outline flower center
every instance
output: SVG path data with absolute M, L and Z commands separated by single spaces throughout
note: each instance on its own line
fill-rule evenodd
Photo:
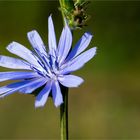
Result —
M 52 80 L 57 81 L 57 75 L 53 74 L 52 73 L 51 78 Z

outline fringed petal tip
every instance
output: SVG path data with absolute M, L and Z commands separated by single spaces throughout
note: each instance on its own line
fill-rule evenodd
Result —
M 60 107 L 63 103 L 63 101 L 59 102 L 57 105 L 56 103 L 54 104 L 56 108 L 57 106 L 57 108 Z
M 35 108 L 42 108 L 46 105 L 44 104 L 39 103 L 41 102 L 35 101 L 35 102 Z
M 86 36 L 87 34 L 87 37 L 91 36 L 91 37 L 95 36 L 90 32 L 85 32 L 84 36 L 85 35 Z
M 74 87 L 79 87 L 84 81 L 82 78 L 74 75 L 65 75 L 63 76 L 58 78 L 59 82 L 64 86 L 67 87 L 76 88 Z
M 12 48 L 12 46 L 17 44 L 18 43 L 14 41 L 10 43 L 6 48 L 8 51 Z
M 0 95 L 0 99 L 3 99 L 5 96 L 4 95 Z
M 97 50 L 98 48 L 97 47 L 93 47 L 94 56 L 93 57 L 97 54 Z

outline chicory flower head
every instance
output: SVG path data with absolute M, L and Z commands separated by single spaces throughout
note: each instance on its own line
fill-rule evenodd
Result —
M 85 33 L 78 42 L 75 47 L 71 49 L 72 41 L 72 36 L 70 28 L 66 25 L 64 27 L 59 40 L 58 47 L 57 46 L 54 27 L 51 15 L 48 19 L 48 44 L 49 50 L 47 54 L 45 45 L 42 40 L 37 31 L 33 30 L 27 34 L 29 41 L 33 48 L 33 51 L 31 51 L 22 45 L 16 42 L 12 42 L 12 43 L 8 45 L 7 50 L 12 53 L 22 58 L 22 59 L 15 58 L 6 56 L 0 55 L 0 66 L 13 69 L 21 69 L 27 71 L 18 71 L 4 72 L 0 72 L 0 82 L 10 80 L 19 80 L 19 81 L 0 87 L 0 97 L 4 97 L 18 91 L 25 94 L 29 94 L 39 88 L 43 86 L 43 89 L 37 94 L 35 102 L 35 107 L 40 107 L 44 106 L 51 91 L 52 91 L 52 96 L 55 106 L 57 107 L 63 103 L 63 99 L 61 91 L 60 85 L 67 87 L 78 87 L 83 81 L 83 79 L 77 76 L 71 75 L 70 73 L 79 69 L 95 55 L 96 51 L 95 47 L 88 50 L 82 53 L 88 46 L 93 36 L 89 33 Z

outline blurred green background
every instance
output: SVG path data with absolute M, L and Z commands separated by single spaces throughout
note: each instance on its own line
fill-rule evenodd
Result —
M 98 46 L 97 56 L 89 62 L 84 68 L 75 73 L 85 79 L 85 81 L 83 85 L 76 89 L 70 89 L 69 96 L 69 133 L 71 139 L 89 139 L 96 140 L 101 139 L 105 140 L 120 139 L 124 140 L 131 139 L 131 140 L 140 139 L 140 42 L 140 1 L 91 1 L 87 12 L 92 16 L 88 23 L 88 26 L 81 30 L 75 31 L 74 36 L 74 44 L 80 38 L 85 31 L 89 31 L 95 35 L 89 47 Z M 14 94 L 12 95 L 0 100 L 0 139 L 60 139 L 59 118 L 59 109 L 55 108 L 51 99 L 49 99 L 45 107 L 40 109 L 34 109 L 34 97 L 31 95 Z M 47 45 L 47 18 L 52 13 L 55 25 L 56 32 L 58 40 L 63 26 L 61 14 L 58 10 L 59 5 L 58 1 L 0 1 L 0 54 L 12 55 L 5 50 L 6 46 L 12 41 L 16 41 L 30 48 L 31 48 L 26 36 L 26 32 L 36 29 L 40 34 Z M 8 69 L 0 68 L 0 71 L 4 71 Z M 5 82 L 0 85 L 8 84 Z

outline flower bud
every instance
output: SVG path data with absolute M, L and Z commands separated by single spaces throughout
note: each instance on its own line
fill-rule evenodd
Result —
M 74 30 L 78 28 L 81 28 L 86 25 L 87 24 L 85 24 L 87 20 L 89 17 L 86 13 L 87 6 L 89 2 L 90 1 L 80 0 L 60 0 L 60 7 L 61 5 L 60 9 L 64 18 L 66 19 L 66 21 L 72 30 Z

